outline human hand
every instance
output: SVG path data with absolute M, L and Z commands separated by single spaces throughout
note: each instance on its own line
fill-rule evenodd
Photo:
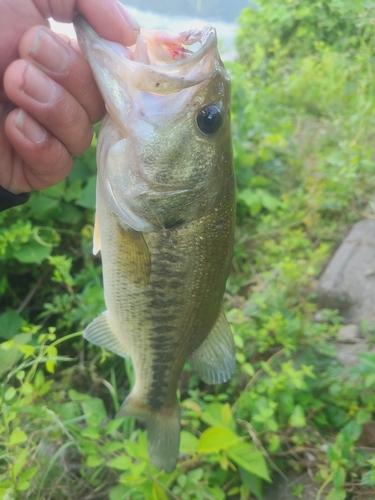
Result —
M 90 146 L 93 132 L 92 125 L 104 116 L 105 108 L 88 64 L 80 52 L 76 42 L 55 34 L 48 28 L 47 18 L 52 17 L 57 21 L 71 22 L 76 12 L 82 13 L 100 36 L 127 45 L 135 43 L 139 27 L 123 7 L 114 0 L 0 0 L 0 29 L 1 37 L 0 48 L 0 170 L 0 186 L 15 194 L 50 187 L 65 178 L 72 168 L 72 156 L 82 153 Z

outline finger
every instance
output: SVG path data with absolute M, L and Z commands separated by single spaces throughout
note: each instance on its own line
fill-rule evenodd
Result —
M 5 132 L 5 124 L 6 118 L 13 108 L 13 105 L 2 95 L 0 95 L 0 149 L 1 153 L 0 158 L 0 186 L 6 189 L 8 188 L 11 176 L 11 172 L 13 160 L 13 151 Z
M 3 187 L 16 194 L 33 190 L 40 190 L 54 185 L 62 180 L 70 173 L 72 166 L 72 158 L 70 154 L 63 144 L 46 130 L 37 122 L 28 113 L 21 109 L 15 109 L 9 113 L 5 121 L 5 132 L 15 152 L 12 161 L 12 173 L 7 182 L 7 185 Z
M 88 115 L 91 122 L 95 123 L 103 118 L 105 111 L 104 103 L 94 80 L 89 66 L 83 55 L 78 52 L 50 30 L 40 26 L 29 29 L 21 39 L 19 49 L 21 58 L 27 59 L 67 90 L 80 104 L 84 109 Z
M 72 155 L 80 154 L 89 147 L 92 139 L 93 132 L 91 123 L 87 114 L 80 104 L 62 87 L 30 63 L 24 60 L 17 60 L 10 65 L 4 76 L 4 88 L 10 100 L 18 106 L 24 109 L 38 122 L 55 137 L 60 140 Z
M 103 37 L 127 46 L 135 43 L 139 30 L 139 25 L 125 8 L 118 2 L 113 0 L 33 0 L 39 10 L 45 18 L 53 17 L 56 21 L 71 22 L 74 16 L 77 11 L 83 14 L 98 34 Z
M 127 46 L 135 44 L 140 30 L 139 25 L 126 9 L 118 2 L 108 3 L 101 0 L 77 0 L 78 9 L 86 18 L 89 23 L 100 36 Z M 96 3 L 96 9 L 94 6 Z

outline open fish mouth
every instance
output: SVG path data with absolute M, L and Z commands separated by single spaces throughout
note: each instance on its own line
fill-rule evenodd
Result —
M 194 29 L 175 35 L 171 35 L 164 32 L 142 29 L 135 45 L 128 47 L 100 38 L 83 17 L 79 15 L 74 18 L 74 24 L 79 42 L 89 60 L 91 66 L 95 67 L 94 57 L 97 63 L 102 60 L 104 74 L 106 69 L 115 75 L 134 89 L 164 95 L 176 92 L 197 85 L 212 75 L 215 62 L 218 58 L 216 29 L 208 25 L 200 30 Z M 198 45 L 197 49 L 193 51 L 187 48 Z M 112 63 L 109 62 L 108 57 L 112 58 Z

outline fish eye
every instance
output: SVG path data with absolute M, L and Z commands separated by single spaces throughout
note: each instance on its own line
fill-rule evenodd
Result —
M 211 135 L 217 132 L 220 127 L 222 122 L 221 117 L 221 113 L 219 107 L 216 105 L 209 105 L 202 109 L 197 113 L 196 119 L 197 125 L 201 132 L 205 135 Z

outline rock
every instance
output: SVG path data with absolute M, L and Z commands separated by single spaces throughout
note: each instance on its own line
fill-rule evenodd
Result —
M 358 441 L 358 444 L 362 446 L 373 448 L 375 448 L 375 421 L 370 421 L 363 425 L 363 426 L 361 435 Z
M 301 475 L 290 477 L 287 482 L 281 478 L 276 478 L 272 484 L 265 487 L 264 496 L 264 500 L 296 500 L 299 498 L 305 500 L 316 500 L 316 496 L 318 492 L 320 485 L 310 478 L 308 472 Z M 320 500 L 325 500 L 327 496 L 323 493 Z
M 354 344 L 348 344 L 348 343 L 336 345 L 336 357 L 339 362 L 343 364 L 346 369 L 348 369 L 360 362 L 359 361 L 359 354 L 366 352 L 375 352 L 374 349 L 369 350 L 368 347 L 367 342 L 363 340 Z
M 360 341 L 361 340 L 360 331 L 359 327 L 357 325 L 353 324 L 348 324 L 339 329 L 337 333 L 338 337 L 338 341 L 342 343 L 356 343 Z
M 318 293 L 318 303 L 320 308 L 339 309 L 341 315 L 350 323 L 358 323 L 362 320 L 367 319 L 370 325 L 375 325 L 375 220 L 365 219 L 355 224 L 350 232 L 338 249 L 319 280 Z

